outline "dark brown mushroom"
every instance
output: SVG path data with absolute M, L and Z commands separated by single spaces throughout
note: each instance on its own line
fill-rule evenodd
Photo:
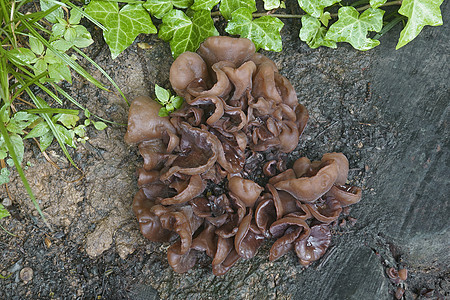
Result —
M 293 243 L 298 239 L 303 239 L 308 237 L 310 233 L 310 229 L 307 223 L 303 220 L 294 216 L 290 216 L 278 220 L 273 223 L 270 228 L 270 233 L 277 239 L 271 248 L 270 253 L 269 260 L 272 261 L 277 259 L 285 254 L 293 248 Z
M 233 176 L 229 181 L 228 186 L 229 190 L 235 195 L 248 207 L 253 207 L 255 202 L 259 198 L 260 194 L 264 189 L 256 183 L 251 180 L 242 178 L 237 176 Z
M 306 238 L 301 239 L 295 242 L 295 250 L 301 264 L 306 267 L 315 261 L 322 257 L 328 248 L 331 240 L 331 233 L 327 225 L 323 224 L 311 227 L 310 235 Z

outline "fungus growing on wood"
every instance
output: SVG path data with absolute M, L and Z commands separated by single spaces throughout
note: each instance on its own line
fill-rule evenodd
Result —
M 294 89 L 288 80 L 279 73 L 274 62 L 263 55 L 255 52 L 255 47 L 250 40 L 227 37 L 211 37 L 204 42 L 196 53 L 187 52 L 180 55 L 170 68 L 170 82 L 178 95 L 185 98 L 185 105 L 167 117 L 158 117 L 160 105 L 148 97 L 138 97 L 131 104 L 125 142 L 138 145 L 144 166 L 137 171 L 139 190 L 133 199 L 133 209 L 143 235 L 151 241 L 172 243 L 167 252 L 168 262 L 175 272 L 183 273 L 195 266 L 198 257 L 203 251 L 211 260 L 214 275 L 223 275 L 240 259 L 251 259 L 266 239 L 276 239 L 270 251 L 269 260 L 275 260 L 293 249 L 303 265 L 307 266 L 321 257 L 329 246 L 331 237 L 328 224 L 338 218 L 343 207 L 356 203 L 361 199 L 361 189 L 346 184 L 348 169 L 348 159 L 341 153 L 324 154 L 321 161 L 311 161 L 305 157 L 300 158 L 288 169 L 284 157 L 296 148 L 308 119 L 307 109 L 299 103 Z M 261 162 L 260 153 L 271 154 L 271 158 Z

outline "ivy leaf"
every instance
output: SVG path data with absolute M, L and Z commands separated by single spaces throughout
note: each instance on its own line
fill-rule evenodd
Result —
M 264 9 L 267 10 L 272 10 L 280 7 L 281 3 L 280 0 L 264 0 Z
M 225 31 L 233 35 L 240 35 L 241 37 L 250 39 L 255 45 L 257 51 L 261 48 L 278 52 L 282 50 L 282 43 L 280 33 L 280 31 L 284 25 L 282 21 L 275 17 L 268 16 L 264 16 L 253 20 L 252 12 L 246 8 L 241 8 L 233 12 L 232 20 L 230 21 L 225 29 Z
M 230 20 L 232 17 L 232 13 L 240 8 L 244 8 L 248 9 L 251 13 L 257 11 L 256 6 L 255 0 L 242 0 L 244 1 L 236 0 L 222 0 L 219 9 L 222 15 L 225 19 Z
M 298 3 L 301 8 L 308 14 L 314 17 L 319 18 L 323 13 L 324 8 L 332 5 L 341 1 L 342 0 L 319 0 L 321 1 L 315 0 L 298 0 Z
M 328 12 L 324 12 L 319 19 L 322 24 L 327 27 L 330 19 L 331 19 L 331 14 Z
M 142 6 L 146 9 L 155 17 L 159 19 L 160 19 L 166 14 L 171 11 L 174 7 L 181 8 L 187 8 L 192 5 L 193 1 L 194 0 L 149 0 Z
M 385 4 L 387 0 L 370 0 L 370 4 L 372 8 L 377 8 L 384 4 L 384 2 Z
M 173 57 L 175 58 L 182 53 L 188 51 L 196 51 L 201 43 L 208 37 L 217 35 L 219 34 L 215 27 L 209 11 L 203 10 L 194 12 L 193 17 L 189 18 L 185 13 L 179 10 L 172 10 L 162 18 L 163 23 L 160 28 L 159 35 L 160 38 L 166 41 L 170 41 L 171 48 Z
M 54 23 L 58 22 L 58 19 L 56 18 L 64 18 L 64 13 L 61 7 L 60 7 L 56 9 L 56 10 L 49 14 L 45 17 L 49 22 Z M 54 6 L 60 6 L 56 4 L 55 5 L 54 1 L 46 0 L 40 0 L 40 3 L 41 11 L 45 11 L 53 7 Z
M 86 7 L 85 12 L 104 25 L 108 30 L 103 32 L 104 37 L 106 42 L 109 46 L 113 60 L 115 58 L 130 45 L 140 33 L 145 33 L 149 34 L 158 32 L 152 22 L 150 16 L 141 4 L 127 4 L 119 11 L 118 2 L 93 0 Z
M 339 9 L 338 14 L 338 21 L 331 25 L 324 39 L 340 42 L 348 42 L 355 48 L 362 51 L 368 50 L 380 44 L 380 41 L 367 38 L 368 31 L 380 31 L 382 28 L 384 10 L 369 8 L 360 15 L 354 7 L 347 6 Z
M 336 48 L 336 44 L 334 41 L 326 40 L 325 35 L 327 31 L 325 27 L 323 27 L 318 19 L 313 17 L 309 15 L 304 15 L 301 20 L 302 25 L 299 36 L 301 40 L 307 42 L 308 46 L 314 49 L 320 46 L 324 46 L 332 48 Z
M 221 0 L 194 0 L 194 4 L 189 8 L 195 11 L 202 10 L 206 10 L 211 11 L 213 7 L 217 5 L 220 1 Z
M 443 0 L 404 0 L 398 12 L 404 16 L 408 17 L 408 21 L 405 27 L 400 34 L 400 38 L 396 48 L 397 49 L 401 48 L 412 40 L 420 33 L 424 26 L 428 25 L 433 26 L 438 26 L 443 24 L 442 15 L 441 16 L 440 6 L 443 2 Z

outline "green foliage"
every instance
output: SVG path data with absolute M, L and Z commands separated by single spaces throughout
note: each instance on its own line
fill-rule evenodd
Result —
M 127 4 L 119 10 L 118 2 L 108 1 L 92 0 L 86 8 L 86 13 L 87 13 L 106 27 L 108 30 L 103 32 L 104 38 L 110 49 L 112 57 L 115 58 L 131 44 L 139 33 L 146 33 L 148 34 L 157 32 L 148 13 L 141 4 Z
M 153 16 L 159 19 L 160 19 L 166 14 L 171 11 L 174 7 L 179 8 L 186 8 L 190 7 L 193 3 L 193 0 L 148 0 L 143 4 L 144 8 L 148 10 Z M 199 2 L 212 2 L 210 1 L 196 1 Z
M 257 10 L 255 0 L 242 0 L 244 1 L 236 0 L 222 0 L 219 8 L 221 13 L 224 18 L 228 20 L 232 19 L 233 13 L 237 10 L 241 8 L 245 8 L 251 12 L 255 12 Z
M 387 0 L 370 0 L 370 4 L 372 8 L 377 8 L 386 3 Z
M 433 26 L 438 26 L 443 24 L 442 16 L 441 15 L 440 6 L 443 2 L 443 0 L 403 0 L 402 4 L 399 10 L 400 14 L 408 17 L 408 21 L 405 27 L 401 32 L 399 41 L 396 47 L 397 50 L 402 47 L 408 43 L 416 37 L 420 33 L 424 26 L 428 25 Z
M 261 48 L 267 50 L 278 51 L 278 52 L 282 50 L 282 44 L 280 32 L 284 24 L 282 21 L 275 17 L 265 16 L 255 19 L 253 19 L 251 11 L 246 8 L 240 8 L 233 12 L 233 16 L 225 30 L 231 34 L 240 35 L 241 37 L 251 39 L 255 45 L 257 50 Z
M 327 30 L 321 23 L 318 19 L 313 17 L 309 15 L 306 15 L 301 18 L 302 26 L 299 36 L 301 40 L 306 42 L 310 47 L 314 49 L 320 46 L 324 46 L 332 48 L 336 48 L 336 43 L 337 42 L 325 39 L 325 35 Z
M 323 13 L 324 9 L 325 8 L 331 6 L 336 3 L 340 2 L 342 0 L 298 0 L 298 3 L 301 8 L 308 14 L 316 18 L 320 18 Z
M 155 101 L 162 105 L 162 106 L 159 111 L 158 115 L 161 117 L 165 117 L 167 116 L 176 109 L 178 109 L 182 106 L 183 102 L 183 98 L 179 96 L 173 96 L 170 91 L 163 88 L 156 84 L 155 85 L 155 93 L 156 97 Z
M 188 51 L 195 51 L 204 40 L 208 37 L 218 35 L 218 32 L 215 27 L 209 11 L 203 10 L 192 12 L 192 16 L 190 17 L 180 10 L 173 10 L 164 16 L 162 20 L 163 22 L 160 28 L 159 37 L 164 40 L 170 42 L 173 57 L 175 58 L 182 53 Z
M 194 4 L 189 8 L 196 11 L 202 10 L 206 10 L 211 11 L 215 5 L 219 4 L 220 0 L 194 0 Z
M 354 7 L 347 6 L 349 7 L 343 7 L 339 9 L 339 17 L 338 21 L 331 25 L 324 39 L 339 42 L 348 42 L 355 48 L 363 51 L 368 50 L 380 44 L 380 41 L 367 38 L 368 31 L 380 31 L 382 28 L 384 11 L 380 9 L 376 9 L 370 8 L 366 10 L 360 15 Z

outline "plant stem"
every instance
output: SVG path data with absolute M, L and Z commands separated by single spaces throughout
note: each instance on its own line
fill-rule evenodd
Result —
M 251 15 L 255 18 L 258 17 L 267 16 L 271 16 L 281 18 L 302 18 L 302 17 L 307 14 L 300 14 L 296 15 L 292 14 L 273 14 L 269 12 L 265 12 L 261 13 L 254 13 Z M 402 0 L 396 0 L 398 1 L 393 1 L 387 2 L 379 6 L 380 7 L 385 7 L 390 6 L 401 5 L 402 4 Z M 366 10 L 371 7 L 370 5 L 366 5 L 355 9 L 360 12 Z M 219 10 L 211 13 L 211 17 L 219 16 L 223 16 L 222 15 Z M 332 17 L 336 17 L 339 15 L 336 13 L 332 14 L 329 15 Z

